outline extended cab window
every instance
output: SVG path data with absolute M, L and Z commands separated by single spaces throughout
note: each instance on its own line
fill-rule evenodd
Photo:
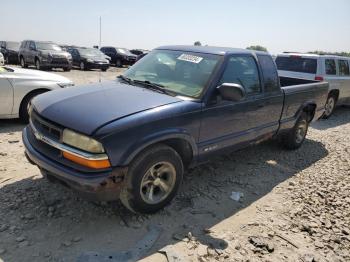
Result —
M 349 76 L 349 66 L 348 61 L 344 60 L 339 60 L 339 72 L 340 76 Z
M 270 92 L 274 91 L 279 90 L 279 80 L 277 72 L 276 66 L 271 56 L 267 55 L 258 55 L 258 59 L 261 66 L 261 68 L 264 80 L 264 88 L 265 92 Z
M 325 64 L 326 74 L 329 75 L 336 75 L 336 64 L 334 59 L 327 59 L 325 60 Z
M 260 86 L 260 82 L 258 70 L 255 60 L 252 56 L 234 56 L 229 59 L 226 68 L 221 79 L 220 83 L 234 83 L 239 84 L 246 90 L 247 94 L 252 94 L 261 92 Z

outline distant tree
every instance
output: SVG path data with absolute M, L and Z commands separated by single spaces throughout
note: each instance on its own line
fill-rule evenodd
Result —
M 267 48 L 264 47 L 259 45 L 254 45 L 256 46 L 250 46 L 245 49 L 259 51 L 262 51 L 267 52 L 268 51 Z
M 193 45 L 198 46 L 202 46 L 201 42 L 199 41 L 197 41 L 193 43 L 195 44 Z

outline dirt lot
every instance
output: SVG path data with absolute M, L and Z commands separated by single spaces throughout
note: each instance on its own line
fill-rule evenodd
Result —
M 148 261 L 172 261 L 350 261 L 350 108 L 338 108 L 332 118 L 314 123 L 302 148 L 296 151 L 285 151 L 275 142 L 269 142 L 214 159 L 210 162 L 187 172 L 181 191 L 171 205 L 161 212 L 151 216 L 133 215 L 118 203 L 92 203 L 81 199 L 69 190 L 60 185 L 52 184 L 43 179 L 38 169 L 27 162 L 24 156 L 21 138 L 22 125 L 19 121 L 0 120 L 0 258 L 5 261 L 118 261 L 142 259 Z M 82 72 L 74 70 L 68 73 L 59 72 L 79 84 L 98 81 L 99 72 Z M 112 69 L 108 72 L 101 73 L 102 79 L 113 79 L 121 70 Z

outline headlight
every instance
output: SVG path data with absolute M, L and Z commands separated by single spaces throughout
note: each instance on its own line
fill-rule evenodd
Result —
M 91 63 L 95 61 L 91 59 L 87 59 L 87 62 L 91 62 Z
M 105 151 L 101 143 L 87 136 L 80 134 L 68 129 L 64 129 L 63 134 L 62 140 L 64 144 L 70 145 L 88 152 L 95 153 L 104 153 Z
M 70 87 L 70 86 L 74 86 L 74 83 L 73 82 L 70 82 L 66 83 L 57 83 L 61 88 Z

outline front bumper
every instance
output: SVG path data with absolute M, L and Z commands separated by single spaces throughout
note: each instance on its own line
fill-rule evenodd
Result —
M 127 167 L 119 167 L 99 172 L 87 173 L 75 170 L 75 169 L 65 166 L 58 162 L 50 159 L 36 150 L 29 141 L 28 134 L 30 130 L 27 126 L 22 133 L 22 137 L 25 148 L 25 154 L 29 161 L 31 163 L 38 166 L 43 171 L 44 175 L 48 176 L 60 182 L 64 185 L 76 191 L 83 197 L 90 200 L 103 201 L 110 201 L 117 200 L 119 197 L 123 179 L 127 171 Z
M 86 65 L 87 68 L 90 69 L 106 69 L 106 71 L 109 67 L 109 64 L 105 63 L 99 63 L 91 62 L 87 62 Z
M 72 66 L 72 61 L 65 58 L 42 58 L 41 61 L 41 65 L 45 67 L 56 68 L 71 68 Z

